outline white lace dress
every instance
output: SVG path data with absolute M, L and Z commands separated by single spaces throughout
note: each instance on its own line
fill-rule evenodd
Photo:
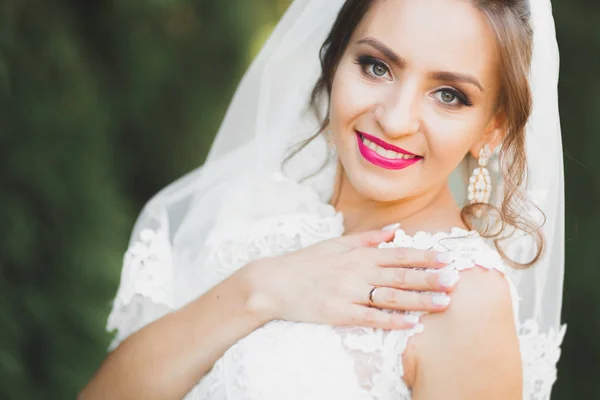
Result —
M 266 324 L 240 340 L 217 361 L 213 368 L 188 395 L 185 399 L 236 400 L 369 400 L 404 400 L 412 397 L 403 379 L 402 356 L 410 337 L 424 330 L 423 325 L 407 331 L 387 331 L 360 327 L 348 328 L 276 320 Z M 199 276 L 203 277 L 199 294 L 207 290 L 251 260 L 292 251 L 323 240 L 340 236 L 343 232 L 343 218 L 330 206 L 321 204 L 317 207 L 308 207 L 307 212 L 256 221 L 249 230 L 213 241 L 209 262 L 199 266 Z M 157 220 L 156 228 L 144 230 L 126 253 L 121 282 L 107 328 L 118 331 L 113 347 L 132 333 L 174 308 L 172 279 L 174 274 L 169 236 L 166 227 Z M 524 399 L 548 399 L 556 376 L 556 366 L 564 331 L 540 334 L 534 321 L 518 324 L 524 372 Z M 448 268 L 463 270 L 477 265 L 504 272 L 505 268 L 499 256 L 476 233 L 455 229 L 448 233 L 407 235 L 399 229 L 393 244 L 384 244 L 442 251 L 452 250 L 456 259 Z M 513 290 L 513 301 L 516 306 L 518 299 Z

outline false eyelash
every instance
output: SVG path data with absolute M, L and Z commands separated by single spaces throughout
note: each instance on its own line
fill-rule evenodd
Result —
M 451 93 L 458 98 L 459 101 L 464 105 L 469 107 L 473 105 L 473 103 L 469 100 L 467 96 L 466 96 L 461 92 L 453 88 L 447 87 L 445 87 L 440 89 L 436 92 L 439 92 L 446 91 Z
M 372 75 L 367 72 L 365 67 L 371 65 L 377 65 L 381 66 L 385 68 L 387 72 L 390 72 L 390 68 L 388 67 L 386 63 L 379 59 L 368 55 L 359 55 L 354 59 L 355 64 L 360 65 L 363 72 L 373 78 L 381 78 Z

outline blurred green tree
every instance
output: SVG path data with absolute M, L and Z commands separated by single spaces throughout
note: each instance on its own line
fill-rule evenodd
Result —
M 112 168 L 116 150 L 110 145 L 112 125 L 108 100 L 103 96 L 84 48 L 71 23 L 71 15 L 46 3 L 3 2 L 0 14 L 1 67 L 0 82 L 1 119 L 0 150 L 4 166 L 0 174 L 2 185 L 0 264 L 0 315 L 2 326 L 0 333 L 0 397 L 10 399 L 72 398 L 75 390 L 89 375 L 90 362 L 100 360 L 106 338 L 101 329 L 105 315 L 100 305 L 108 299 L 113 288 L 128 221 L 125 212 L 128 198 L 118 190 L 117 172 Z
M 6 0 L 0 3 L 0 153 L 5 166 L 1 171 L 0 248 L 0 399 L 72 399 L 103 360 L 111 336 L 104 332 L 106 317 L 119 280 L 122 256 L 133 221 L 142 204 L 162 186 L 202 163 L 228 102 L 252 55 L 248 51 L 261 28 L 273 23 L 286 4 L 267 0 L 249 2 L 242 0 L 224 2 L 163 0 L 146 0 L 81 2 L 69 0 L 52 2 Z
M 597 378 L 600 372 L 600 291 L 596 286 L 600 279 L 600 175 L 600 159 L 596 155 L 600 149 L 600 101 L 595 98 L 595 89 L 600 87 L 600 35 L 596 27 L 600 19 L 600 2 L 587 0 L 554 0 L 552 3 L 561 57 L 561 72 L 559 86 L 559 94 L 565 167 L 566 191 L 566 260 L 563 305 L 563 319 L 568 325 L 558 372 L 558 380 L 553 392 L 553 399 L 600 398 L 600 384 Z

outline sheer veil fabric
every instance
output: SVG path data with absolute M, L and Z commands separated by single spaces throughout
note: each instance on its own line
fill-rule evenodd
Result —
M 201 293 L 203 278 L 196 267 L 206 262 L 211 244 L 223 239 L 231 232 L 242 232 L 257 220 L 301 210 L 307 204 L 293 192 L 286 192 L 286 185 L 276 185 L 284 179 L 296 180 L 317 171 L 324 161 L 329 160 L 328 167 L 303 183 L 319 195 L 325 206 L 331 195 L 335 164 L 329 155 L 325 139 L 320 137 L 286 164 L 286 179 L 282 175 L 282 162 L 291 146 L 319 131 L 319 122 L 307 109 L 310 92 L 320 73 L 319 51 L 342 5 L 343 0 L 294 0 L 244 76 L 228 109 L 205 164 L 167 187 L 147 203 L 135 226 L 125 263 L 141 258 L 145 259 L 142 271 L 138 269 L 135 280 L 132 271 L 124 268 L 120 286 L 108 324 L 109 329 L 119 329 L 113 347 L 135 330 L 164 314 L 189 302 Z M 543 227 L 545 250 L 537 265 L 526 270 L 511 270 L 509 274 L 520 296 L 519 315 L 521 334 L 530 336 L 534 342 L 541 338 L 554 343 L 543 356 L 557 361 L 564 328 L 560 324 L 564 264 L 564 182 L 561 135 L 557 93 L 559 58 L 550 0 L 530 0 L 531 16 L 534 33 L 534 50 L 530 81 L 533 93 L 533 112 L 527 126 L 526 147 L 528 162 L 526 196 L 544 212 L 546 221 Z M 451 185 L 459 201 L 463 203 L 470 170 L 466 159 L 451 178 Z M 511 243 L 509 254 L 514 260 L 529 261 L 533 253 L 531 240 L 524 237 Z M 143 307 L 142 318 L 132 318 L 133 313 L 139 314 Z

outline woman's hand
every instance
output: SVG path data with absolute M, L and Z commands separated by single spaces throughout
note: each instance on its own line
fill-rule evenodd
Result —
M 269 314 L 269 319 L 279 319 L 291 321 L 318 323 L 342 326 L 355 325 L 387 329 L 406 329 L 418 323 L 417 317 L 411 314 L 386 312 L 380 309 L 407 311 L 442 311 L 448 306 L 450 298 L 447 294 L 458 281 L 458 272 L 431 272 L 418 270 L 424 268 L 440 268 L 446 265 L 442 253 L 406 248 L 376 249 L 380 242 L 393 240 L 394 232 L 386 231 L 371 231 L 325 241 L 285 255 L 262 259 L 250 264 L 247 269 L 254 289 L 250 302 L 254 308 Z M 373 288 L 378 288 L 373 293 L 371 303 L 369 297 Z M 436 293 L 420 293 L 416 291 L 427 291 Z

